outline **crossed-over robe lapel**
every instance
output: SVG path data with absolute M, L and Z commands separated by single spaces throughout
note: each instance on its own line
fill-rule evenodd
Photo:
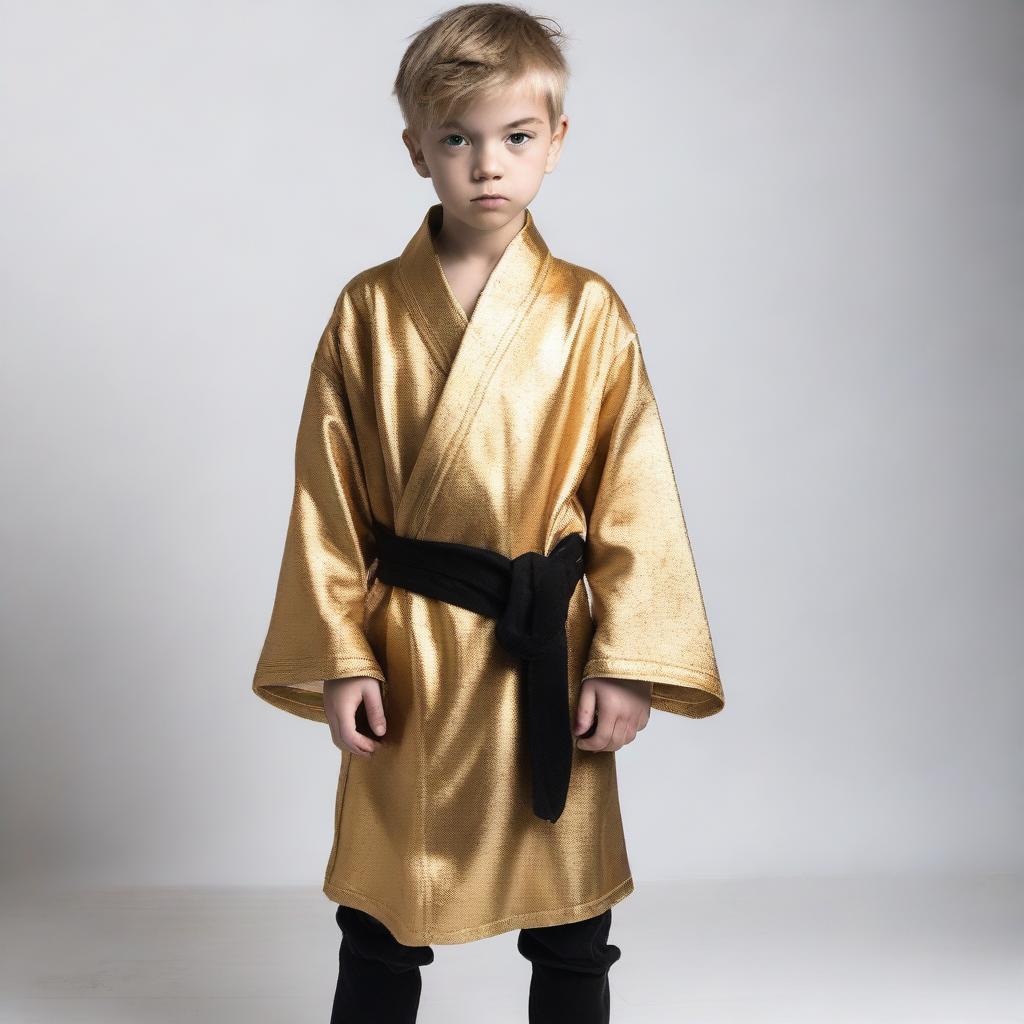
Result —
M 508 244 L 485 283 L 469 320 L 446 280 L 431 234 L 440 227 L 443 208 L 439 203 L 430 208 L 421 225 L 399 258 L 396 278 L 414 322 L 438 369 L 448 375 L 395 515 L 395 531 L 405 536 L 420 537 L 427 526 L 437 496 L 458 457 L 460 446 L 477 413 L 497 369 L 539 293 L 551 264 L 551 256 L 528 208 L 524 225 Z

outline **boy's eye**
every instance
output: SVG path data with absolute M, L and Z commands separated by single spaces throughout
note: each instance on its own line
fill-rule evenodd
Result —
M 533 137 L 526 132 L 518 131 L 510 134 L 509 138 L 512 142 L 513 146 L 518 148 L 524 146 Z M 466 141 L 464 136 L 456 133 L 453 133 L 442 139 L 442 144 L 456 149 L 461 143 Z

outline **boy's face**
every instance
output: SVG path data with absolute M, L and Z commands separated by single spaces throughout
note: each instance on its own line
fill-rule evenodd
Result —
M 418 173 L 430 179 L 447 216 L 452 217 L 479 231 L 497 230 L 520 216 L 539 190 L 544 176 L 556 167 L 569 119 L 563 114 L 552 133 L 546 105 L 521 84 L 499 92 L 495 97 L 477 101 L 448 123 L 423 132 L 418 137 L 406 129 L 402 136 Z M 486 194 L 501 195 L 505 200 L 486 204 L 478 198 Z

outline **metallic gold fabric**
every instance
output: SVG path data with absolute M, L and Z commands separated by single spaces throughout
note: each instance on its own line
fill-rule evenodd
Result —
M 667 444 L 633 323 L 619 296 L 600 275 L 552 256 L 530 214 L 489 277 L 469 322 L 445 279 L 431 239 L 444 211 L 435 204 L 399 258 L 361 272 L 345 285 L 315 352 L 296 445 L 296 484 L 273 613 L 253 683 L 254 692 L 277 707 L 323 723 L 322 680 L 363 674 L 382 681 L 388 729 L 372 758 L 342 757 L 335 811 L 335 838 L 323 884 L 327 897 L 375 915 L 406 945 L 460 943 L 523 927 L 545 926 L 594 916 L 633 892 L 616 786 L 615 754 L 575 749 L 567 806 L 556 823 L 532 814 L 517 665 L 496 643 L 494 620 L 375 580 L 371 516 L 403 535 L 486 546 L 512 558 L 529 549 L 549 553 L 562 537 L 578 529 L 587 535 L 586 583 L 574 592 L 567 623 L 570 709 L 575 716 L 582 678 L 600 676 L 650 680 L 653 708 L 698 719 L 723 709 L 723 694 Z

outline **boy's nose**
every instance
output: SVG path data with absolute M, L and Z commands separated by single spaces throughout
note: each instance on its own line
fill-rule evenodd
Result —
M 478 150 L 478 156 L 474 170 L 477 180 L 484 178 L 501 178 L 501 169 L 499 153 L 494 147 L 483 147 Z

